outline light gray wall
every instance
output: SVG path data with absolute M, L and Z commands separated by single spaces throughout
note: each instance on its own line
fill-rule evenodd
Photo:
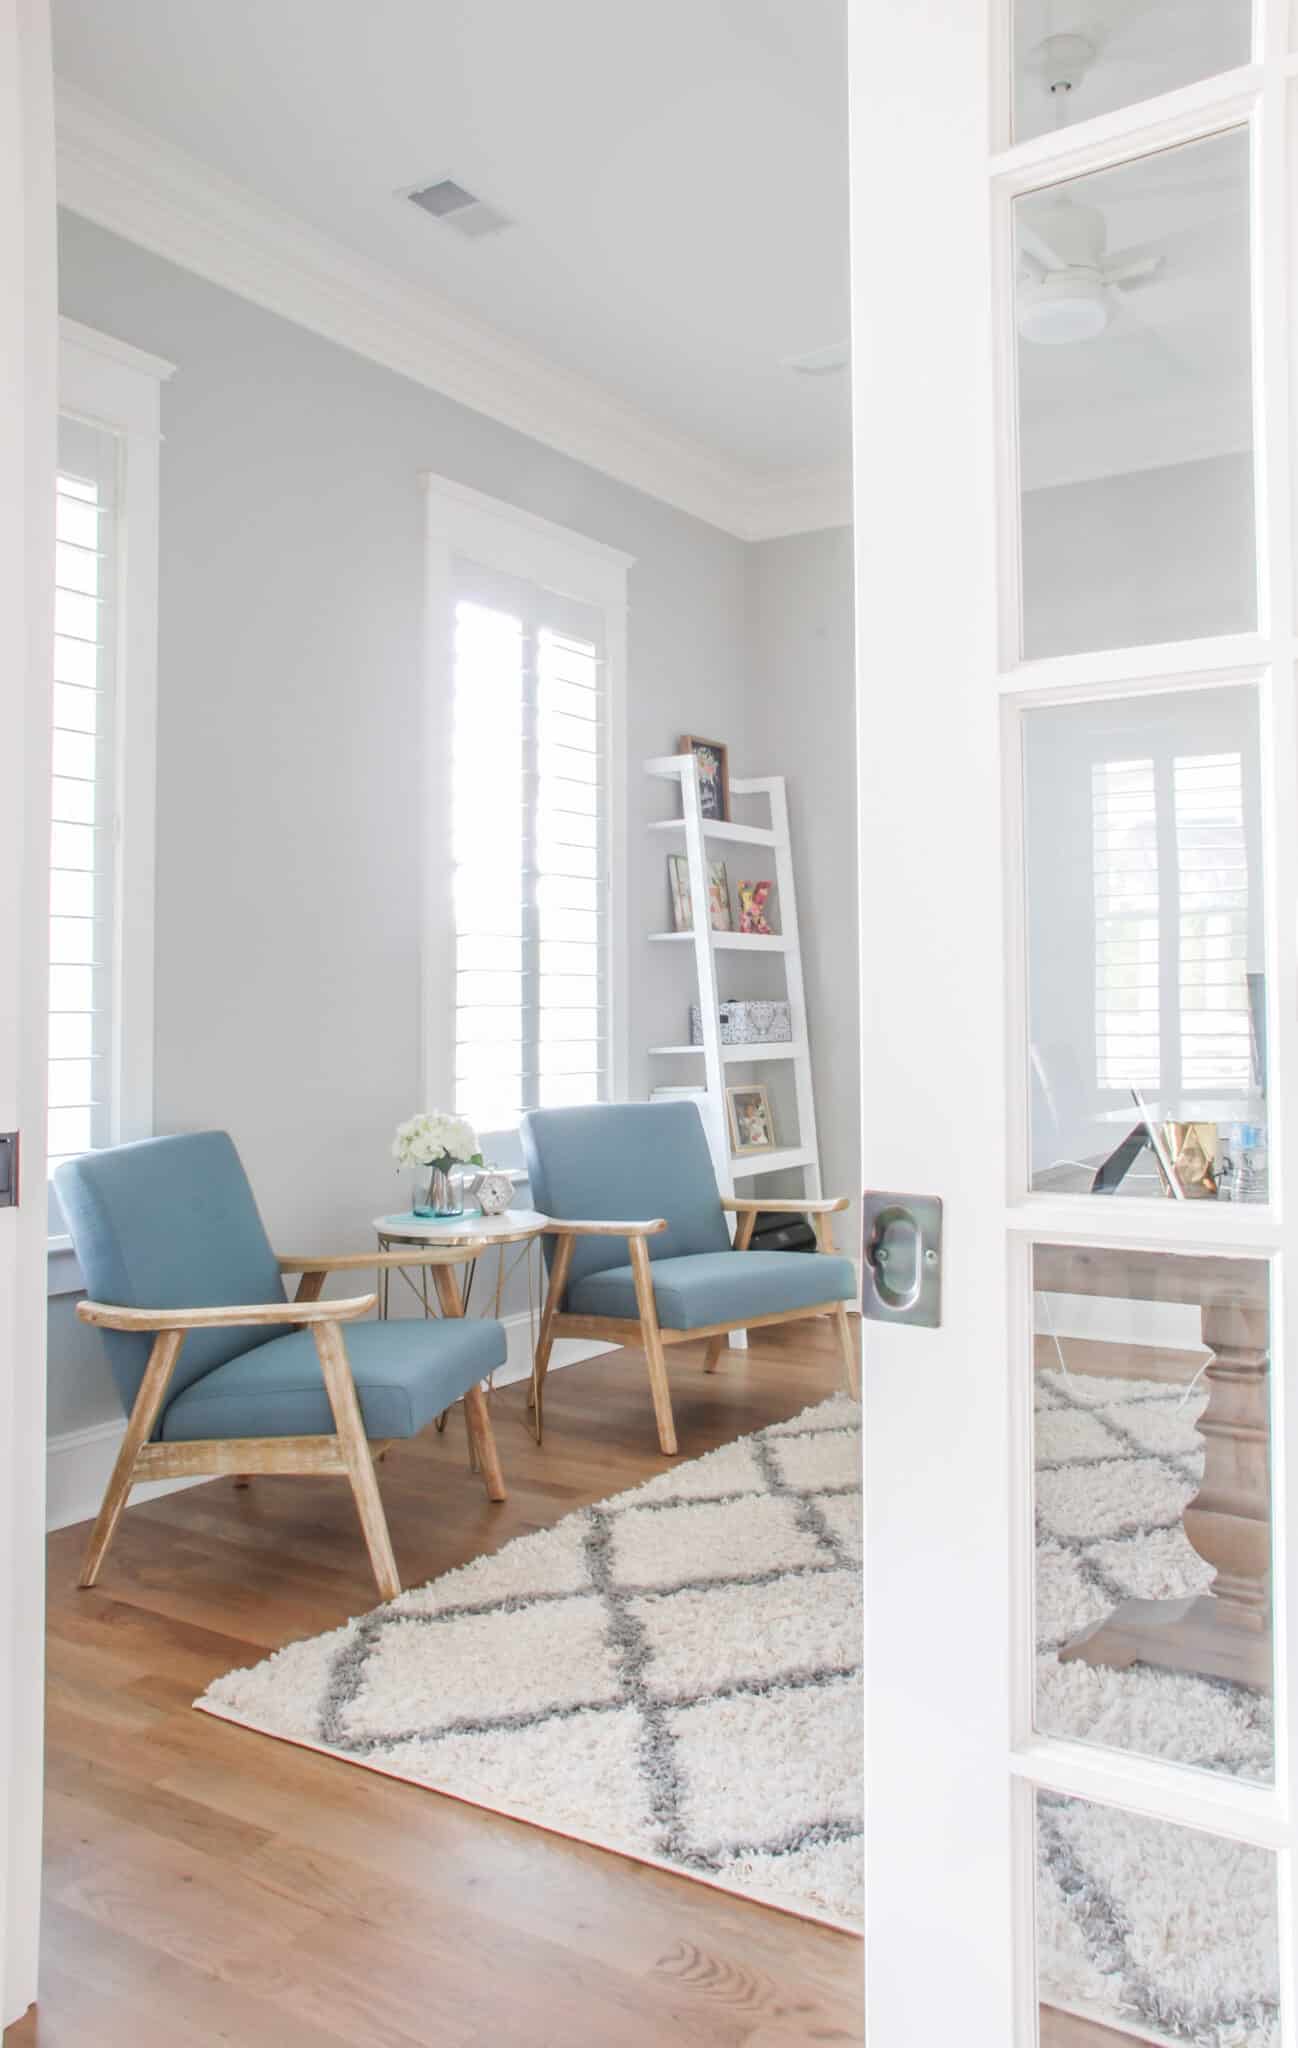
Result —
M 857 844 L 853 550 L 851 528 L 843 527 L 759 543 L 749 550 L 749 658 L 763 771 L 784 773 L 787 783 L 825 1191 L 853 1195 L 853 1214 L 835 1219 L 840 1248 L 859 1254 L 860 1141 Z
M 1246 452 L 1028 491 L 1023 500 L 1024 648 L 1030 658 L 1250 630 L 1257 623 L 1252 456 Z
M 628 708 L 631 1091 L 643 1094 L 649 1080 L 644 1052 L 682 1005 L 643 934 L 665 919 L 664 860 L 643 824 L 664 809 L 666 792 L 638 770 L 688 729 L 730 737 L 736 773 L 763 768 L 746 667 L 747 550 L 741 542 L 405 380 L 70 215 L 62 220 L 61 299 L 64 313 L 177 363 L 163 396 L 157 903 L 156 1126 L 163 1131 L 221 1124 L 236 1136 L 278 1246 L 357 1248 L 368 1243 L 370 1218 L 405 1201 L 386 1151 L 392 1126 L 417 1105 L 419 959 L 417 758 L 422 530 L 419 472 L 432 469 L 631 553 Z M 62 1299 L 51 1313 L 50 1420 L 55 1432 L 86 1426 L 117 1414 L 107 1371 Z

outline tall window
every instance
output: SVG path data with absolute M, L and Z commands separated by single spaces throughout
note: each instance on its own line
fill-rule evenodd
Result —
M 109 1142 L 112 1134 L 114 890 L 117 799 L 114 736 L 118 439 L 106 430 L 67 418 L 60 421 L 56 513 L 54 677 L 53 698 L 48 1152 L 50 1172 L 64 1159 Z
M 48 1149 L 50 1171 L 70 1156 L 148 1134 L 152 1127 L 153 985 L 153 910 L 160 388 L 173 366 L 66 319 L 60 323 L 60 410 L 55 508 L 55 617 L 52 719 Z M 50 1287 L 76 1284 L 56 1246 Z M 51 1190 L 50 1229 L 56 1239 L 64 1228 Z
M 461 562 L 455 569 L 452 778 L 455 959 L 455 1104 L 482 1132 L 512 1131 L 527 1108 L 595 1102 L 608 1094 L 608 741 L 602 623 L 598 612 L 535 586 L 511 585 Z
M 1096 762 L 1092 769 L 1093 886 L 1095 907 L 1096 1079 L 1099 1088 L 1184 1094 L 1244 1092 L 1251 1082 L 1250 1019 L 1247 973 L 1250 880 L 1242 757 L 1237 750 Z

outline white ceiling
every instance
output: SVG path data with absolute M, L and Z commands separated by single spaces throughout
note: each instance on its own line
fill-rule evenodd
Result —
M 845 340 L 849 328 L 844 0 L 365 0 L 111 0 L 55 0 L 55 59 L 60 78 L 354 251 L 495 327 L 559 368 L 582 375 L 648 417 L 770 480 L 848 461 L 847 374 L 807 378 L 784 368 L 785 360 Z M 395 195 L 449 175 L 513 218 L 508 232 L 469 242 Z
M 1026 488 L 1165 465 L 1248 448 L 1252 434 L 1250 338 L 1249 159 L 1247 132 L 1237 129 L 1076 180 L 1051 192 L 1027 195 L 1016 204 L 1026 222 L 1047 224 L 1061 193 L 1103 216 L 1106 262 L 1157 255 L 1160 265 L 1153 277 L 1129 292 L 1110 292 L 1111 325 L 1096 338 L 1063 346 L 1018 341 L 1019 443 Z
M 1252 0 L 1014 0 L 1015 133 L 1018 140 L 1122 107 L 1230 69 L 1249 61 Z M 1091 45 L 1095 60 L 1069 80 L 1069 91 L 1051 94 L 1037 57 L 1046 38 L 1078 35 Z

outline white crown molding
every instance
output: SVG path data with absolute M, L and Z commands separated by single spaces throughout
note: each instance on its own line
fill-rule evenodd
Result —
M 832 490 L 826 478 L 768 475 L 653 420 L 591 379 L 556 366 L 431 290 L 423 289 L 347 248 L 61 80 L 56 101 L 58 200 L 70 210 L 239 295 L 616 479 L 746 540 L 842 521 L 807 515 L 818 490 Z
M 60 339 L 96 356 L 160 382 L 167 381 L 175 374 L 176 365 L 166 360 L 69 318 L 59 316 Z
M 851 466 L 842 464 L 781 475 L 749 489 L 742 537 L 750 541 L 760 541 L 851 525 L 853 516 Z

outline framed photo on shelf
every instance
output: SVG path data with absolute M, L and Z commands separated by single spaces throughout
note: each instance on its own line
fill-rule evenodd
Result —
M 688 857 L 680 853 L 668 856 L 673 928 L 677 933 L 693 931 L 693 916 Z M 728 931 L 732 929 L 732 919 L 727 868 L 724 862 L 710 862 L 708 868 L 708 902 L 710 926 L 713 930 Z
M 741 879 L 737 885 L 740 913 L 739 932 L 753 935 L 773 935 L 771 925 L 766 914 L 766 906 L 770 897 L 772 883 L 768 880 L 746 881 Z
M 732 1150 L 735 1156 L 749 1155 L 776 1149 L 774 1120 L 767 1089 L 761 1084 L 742 1084 L 726 1087 L 727 1112 Z
M 678 752 L 692 754 L 698 763 L 702 814 L 705 821 L 722 822 L 729 820 L 730 801 L 727 748 L 724 744 L 685 734 L 678 742 Z

